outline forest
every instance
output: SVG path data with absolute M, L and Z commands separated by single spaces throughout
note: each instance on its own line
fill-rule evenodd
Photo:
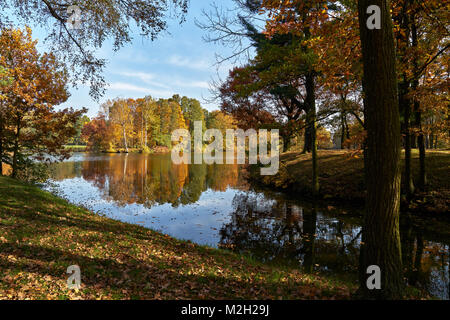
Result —
M 99 116 L 91 120 L 85 116 L 79 119 L 77 126 L 79 132 L 71 143 L 77 145 L 86 145 L 89 151 L 101 151 L 116 152 L 121 150 L 128 153 L 130 148 L 137 151 L 147 153 L 159 148 L 160 152 L 166 152 L 172 148 L 172 131 L 179 129 L 187 129 L 192 133 L 194 129 L 194 121 L 201 121 L 204 131 L 209 128 L 220 129 L 224 134 L 226 129 L 235 127 L 235 121 L 232 116 L 220 111 L 209 111 L 203 108 L 198 100 L 175 95 L 171 98 L 155 100 L 150 96 L 140 99 L 115 99 L 102 104 Z

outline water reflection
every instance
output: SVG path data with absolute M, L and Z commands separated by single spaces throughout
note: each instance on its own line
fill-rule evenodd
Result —
M 303 203 L 302 208 L 295 202 L 280 198 L 275 195 L 268 199 L 266 194 L 242 193 L 236 195 L 233 201 L 234 210 L 232 214 L 231 222 L 225 225 L 221 230 L 221 240 L 219 245 L 250 254 L 261 260 L 286 263 L 303 268 L 307 273 L 316 270 L 332 270 L 333 272 L 356 271 L 357 261 L 361 231 L 360 226 L 351 222 L 335 218 L 331 215 L 322 213 L 316 206 L 309 206 Z
M 113 201 L 117 204 L 123 206 L 130 204 L 142 204 L 149 208 L 156 205 L 170 204 L 175 207 L 194 203 L 198 201 L 202 193 L 210 189 L 216 191 L 225 191 L 230 187 L 236 187 L 240 184 L 244 184 L 240 178 L 237 165 L 174 165 L 170 160 L 170 155 L 159 155 L 145 156 L 133 154 L 126 155 L 108 154 L 95 156 L 85 155 L 78 155 L 66 162 L 55 164 L 52 178 L 56 181 L 62 181 L 72 178 L 81 177 L 97 188 L 104 191 L 104 198 Z
M 361 218 L 346 214 L 345 210 L 321 204 L 315 205 L 285 198 L 282 194 L 256 190 L 247 184 L 243 171 L 236 165 L 173 165 L 169 155 L 125 155 L 109 154 L 99 155 L 77 154 L 68 161 L 55 165 L 53 177 L 47 188 L 76 204 L 85 206 L 94 211 L 112 218 L 158 230 L 178 238 L 247 253 L 260 260 L 290 265 L 311 273 L 317 271 L 344 274 L 356 281 L 359 250 L 361 238 Z M 429 221 L 423 222 L 404 216 L 401 222 L 402 251 L 406 275 L 410 283 L 423 288 L 437 297 L 449 299 L 449 232 L 435 230 L 449 230 Z

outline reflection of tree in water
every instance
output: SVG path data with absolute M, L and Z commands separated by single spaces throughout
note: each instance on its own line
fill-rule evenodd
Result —
M 109 158 L 83 162 L 82 177 L 104 192 L 105 197 L 122 205 L 137 203 L 150 207 L 156 204 L 164 204 L 169 203 L 176 207 L 197 202 L 204 191 L 211 189 L 218 191 L 224 191 L 229 187 L 237 186 L 239 177 L 237 165 L 217 165 L 209 166 L 205 164 L 199 165 L 174 165 L 169 155 L 157 155 L 147 156 L 130 154 L 123 156 L 114 155 Z
M 258 259 L 284 263 L 295 266 L 302 265 L 306 271 L 312 271 L 318 266 L 322 269 L 334 271 L 342 271 L 356 268 L 360 232 L 359 228 L 333 220 L 324 219 L 316 208 L 302 208 L 290 202 L 271 199 L 261 194 L 247 193 L 241 192 L 234 197 L 233 204 L 234 210 L 231 217 L 231 222 L 225 225 L 220 231 L 221 237 L 220 246 L 229 248 L 252 255 Z
M 408 215 L 402 219 L 401 224 L 402 256 L 405 275 L 409 284 L 420 288 L 446 299 L 450 299 L 450 269 L 449 271 L 450 258 L 449 245 L 443 244 L 433 241 L 425 240 L 422 228 L 414 224 L 414 222 Z
M 219 246 L 248 254 L 261 261 L 271 261 L 295 267 L 302 266 L 305 271 L 310 272 L 316 270 L 328 271 L 335 273 L 345 273 L 357 277 L 357 271 L 362 230 L 359 218 L 341 216 L 335 217 L 328 214 L 322 214 L 319 209 L 312 206 L 301 207 L 294 203 L 281 199 L 276 195 L 265 193 L 239 192 L 233 200 L 233 209 L 230 222 L 224 225 L 220 231 L 221 240 Z M 411 285 L 421 288 L 439 297 L 448 299 L 450 294 L 449 289 L 450 274 L 449 267 L 450 259 L 449 246 L 441 242 L 440 235 L 424 234 L 422 228 L 405 219 L 401 223 L 402 256 L 405 269 L 405 275 Z
M 59 162 L 52 164 L 51 169 L 51 178 L 56 181 L 60 181 L 66 179 L 70 179 L 75 178 L 81 175 L 82 163 L 83 162 L 73 162 L 66 161 L 62 162 Z
M 206 182 L 207 168 L 204 164 L 200 165 L 194 164 L 189 167 L 189 172 L 187 181 L 183 188 L 180 198 L 180 202 L 184 205 L 197 202 L 199 200 L 202 193 L 207 190 Z
M 238 165 L 214 164 L 205 166 L 207 169 L 206 181 L 207 183 L 207 188 L 211 189 L 215 191 L 226 191 L 227 188 L 236 186 L 238 184 L 239 176 L 239 170 Z

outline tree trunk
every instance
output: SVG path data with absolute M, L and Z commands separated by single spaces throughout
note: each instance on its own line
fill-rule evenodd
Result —
M 426 179 L 426 170 L 425 163 L 426 153 L 424 139 L 424 134 L 422 130 L 422 115 L 420 109 L 420 102 L 416 99 L 414 99 L 415 125 L 418 132 L 418 137 L 417 139 L 419 151 L 419 179 L 418 186 L 421 191 L 425 191 Z M 413 14 L 412 19 L 412 29 L 411 27 L 412 35 L 412 46 L 417 49 L 418 45 L 418 36 L 417 29 L 415 21 L 415 17 Z M 414 56 L 413 67 L 414 65 L 414 74 L 417 74 L 419 68 L 418 65 L 417 56 Z M 412 85 L 412 89 L 415 90 L 419 87 L 419 80 L 414 78 Z
M 16 125 L 16 132 L 14 142 L 13 150 L 12 169 L 12 177 L 15 178 L 17 177 L 18 169 L 18 163 L 19 143 L 20 139 L 21 123 L 21 117 L 18 117 Z
M 146 148 L 147 147 L 148 141 L 148 136 L 147 123 L 147 119 L 145 119 L 145 138 L 144 143 Z
M 0 176 L 3 176 L 3 152 L 4 154 L 3 145 L 3 127 L 1 121 L 0 122 Z
M 141 117 L 141 148 L 145 147 L 144 146 L 144 119 L 143 112 L 142 110 Z
M 345 125 L 346 135 L 347 140 L 351 139 L 350 138 L 350 132 L 348 123 L 347 116 L 348 115 L 344 114 L 344 121 Z
M 344 148 L 345 136 L 345 127 L 344 116 L 342 112 L 341 115 L 341 124 L 342 126 L 341 131 L 342 129 L 341 134 L 341 150 L 345 149 Z
M 284 137 L 283 140 L 283 152 L 287 152 L 289 150 L 290 146 L 290 137 Z
M 3 158 L 3 145 L 1 137 L 0 138 L 0 175 L 3 176 L 3 160 L 2 162 Z
M 367 138 L 367 191 L 365 220 L 363 230 L 363 244 L 361 248 L 360 281 L 360 293 L 367 298 L 395 299 L 403 296 L 404 283 L 403 279 L 399 223 L 400 191 L 401 178 L 400 163 L 401 148 L 399 107 L 397 86 L 396 63 L 392 21 L 390 14 L 390 4 L 388 0 L 359 0 L 358 4 L 360 33 L 362 47 L 364 70 L 364 85 Z M 369 290 L 367 286 L 367 268 L 375 264 L 381 268 L 381 290 Z M 369 16 L 366 12 L 369 5 L 377 5 L 381 10 L 381 29 L 371 30 L 367 28 L 366 23 Z
M 422 130 L 420 104 L 419 100 L 414 102 L 415 116 L 415 125 L 419 132 L 417 140 L 418 144 L 419 152 L 419 173 L 418 186 L 419 190 L 424 191 L 427 183 L 426 174 L 426 162 L 425 164 L 426 157 L 425 138 Z
M 411 145 L 410 122 L 411 109 L 410 100 L 408 97 L 410 82 L 403 81 L 398 85 L 399 89 L 399 104 L 404 116 L 403 129 L 405 153 L 405 180 L 404 180 L 407 199 L 411 199 L 414 192 L 414 186 L 411 169 Z M 403 76 L 406 78 L 406 75 Z
M 124 126 L 123 125 L 123 130 L 124 144 L 126 152 L 128 153 L 128 148 L 126 135 L 126 131 Z
M 311 152 L 312 140 L 312 128 L 307 119 L 307 123 L 305 129 L 304 145 L 302 153 L 305 154 Z
M 309 111 L 308 122 L 311 128 L 311 141 L 312 163 L 312 189 L 314 195 L 318 195 L 320 186 L 319 187 L 318 170 L 317 147 L 317 119 L 315 101 L 315 78 L 313 72 L 310 72 L 306 77 L 306 82 L 305 86 L 306 88 L 306 97 L 305 101 L 308 106 Z
M 411 134 L 411 149 L 416 149 L 417 147 L 417 138 L 415 134 Z
M 292 134 L 289 129 L 286 129 L 282 130 L 282 136 L 283 148 L 283 152 L 287 152 L 289 149 L 291 145 Z

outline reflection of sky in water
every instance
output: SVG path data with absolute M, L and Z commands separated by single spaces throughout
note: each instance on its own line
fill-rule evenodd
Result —
M 360 219 L 349 219 L 337 208 L 334 213 L 318 208 L 312 219 L 312 208 L 310 204 L 289 200 L 278 194 L 250 191 L 241 188 L 236 168 L 222 166 L 218 167 L 190 166 L 187 170 L 170 166 L 170 157 L 134 155 L 101 155 L 75 154 L 72 158 L 56 167 L 56 178 L 48 183 L 46 189 L 72 202 L 104 216 L 128 223 L 137 224 L 177 238 L 215 247 L 231 244 L 239 251 L 249 250 L 251 254 L 262 260 L 272 260 L 289 259 L 300 267 L 305 261 L 305 235 L 313 220 L 314 231 L 314 269 L 331 272 L 350 272 L 356 275 L 361 234 Z M 423 261 L 433 261 L 425 285 L 430 293 L 440 298 L 449 299 L 449 286 L 448 245 L 424 240 L 425 247 L 434 245 L 447 250 L 443 256 L 424 250 Z M 186 204 L 171 205 L 183 197 Z M 148 184 L 149 191 L 142 186 L 143 181 Z M 148 200 L 150 205 L 140 204 Z M 161 205 L 157 201 L 168 202 Z M 196 188 L 199 182 L 202 188 Z
M 210 190 L 203 192 L 199 200 L 195 204 L 184 205 L 174 208 L 171 204 L 155 205 L 148 209 L 144 205 L 135 203 L 122 206 L 113 201 L 107 199 L 106 190 L 101 190 L 89 182 L 81 178 L 73 178 L 60 181 L 50 181 L 46 189 L 51 191 L 77 205 L 81 205 L 92 211 L 120 221 L 141 225 L 184 240 L 190 240 L 195 243 L 213 246 L 217 247 L 220 239 L 219 231 L 222 225 L 230 221 L 230 214 L 233 210 L 232 202 L 237 190 L 229 189 L 224 192 L 219 192 Z

